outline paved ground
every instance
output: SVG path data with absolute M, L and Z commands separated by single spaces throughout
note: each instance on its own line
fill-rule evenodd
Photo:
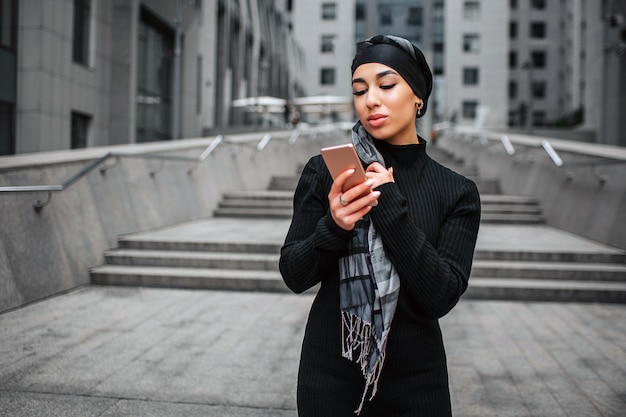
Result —
M 0 315 L 0 416 L 187 416 L 223 416 L 228 417 L 295 416 L 295 380 L 301 338 L 312 296 L 91 286 Z M 462 301 L 442 322 L 450 368 L 453 403 L 456 417 L 527 416 L 626 416 L 626 306 L 612 305 Z
M 300 345 L 312 295 L 275 294 L 90 286 L 0 315 L 0 417 L 136 416 L 295 417 L 295 385 Z M 448 354 L 455 417 L 560 416 L 621 417 L 626 415 L 626 305 L 503 302 L 463 300 L 442 322 Z M 289 221 L 206 220 L 148 232 L 153 237 L 176 240 L 259 240 L 274 243 L 283 239 Z M 547 227 L 497 226 L 482 225 L 477 248 L 523 250 L 525 243 L 532 240 L 532 249 L 550 251 L 567 246 L 570 251 L 607 250 L 604 246 Z M 241 229 L 246 230 L 246 236 L 236 236 Z

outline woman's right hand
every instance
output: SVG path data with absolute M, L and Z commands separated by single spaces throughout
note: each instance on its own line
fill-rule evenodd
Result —
M 331 215 L 335 223 L 341 228 L 348 231 L 353 229 L 357 221 L 367 214 L 377 203 L 380 191 L 372 191 L 373 180 L 368 180 L 347 190 L 342 192 L 343 187 L 346 181 L 356 171 L 353 169 L 349 169 L 340 174 L 333 182 L 328 196 Z

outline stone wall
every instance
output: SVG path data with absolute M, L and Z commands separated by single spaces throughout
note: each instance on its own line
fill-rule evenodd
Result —
M 62 184 L 94 160 L 110 152 L 128 155 L 108 158 L 94 170 L 62 192 L 53 193 L 49 204 L 38 212 L 32 207 L 36 200 L 46 200 L 46 193 L 0 193 L 0 312 L 90 283 L 88 268 L 103 263 L 103 251 L 116 247 L 118 235 L 160 227 L 211 216 L 223 193 L 230 190 L 265 189 L 274 175 L 296 175 L 300 167 L 325 144 L 350 141 L 341 129 L 327 133 L 303 132 L 294 144 L 289 143 L 292 132 L 272 132 L 272 139 L 261 152 L 256 147 L 264 133 L 228 136 L 203 163 L 141 158 L 135 154 L 182 156 L 196 158 L 207 148 L 213 138 L 58 152 L 39 153 L 0 158 L 0 187 L 27 185 Z
M 494 132 L 447 131 L 439 137 L 436 145 L 446 149 L 469 165 L 477 166 L 481 178 L 498 179 L 503 193 L 538 197 L 540 201 L 547 224 L 619 248 L 626 249 L 626 148 L 575 142 L 544 137 L 507 134 L 515 152 L 512 156 L 506 152 L 501 140 L 503 134 Z M 542 142 L 548 140 L 564 164 L 560 167 L 554 163 L 542 146 Z

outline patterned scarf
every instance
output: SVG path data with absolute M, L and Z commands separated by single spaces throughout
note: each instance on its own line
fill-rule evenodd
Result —
M 400 280 L 396 270 L 387 257 L 381 239 L 367 215 L 355 227 L 356 232 L 348 246 L 348 255 L 339 259 L 340 285 L 340 307 L 342 315 L 342 356 L 359 364 L 365 380 L 365 386 L 361 402 L 355 413 L 360 414 L 367 394 L 371 387 L 370 402 L 376 394 L 378 382 L 384 361 L 386 345 L 399 294 Z M 384 160 L 374 145 L 373 140 L 358 121 L 352 130 L 352 139 L 360 159 L 368 165 L 376 161 L 384 165 Z

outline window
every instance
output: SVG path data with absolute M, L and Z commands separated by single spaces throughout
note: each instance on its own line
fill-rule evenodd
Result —
M 337 4 L 333 2 L 334 3 L 322 3 L 322 20 L 335 20 L 336 18 L 337 8 Z
M 518 63 L 517 64 L 518 58 L 517 52 L 513 51 L 512 50 L 509 54 L 509 68 L 511 68 L 512 69 L 517 67 Z
M 443 20 L 444 18 L 444 5 L 440 3 L 438 3 L 433 5 L 433 7 L 432 16 L 434 20 Z
M 91 0 L 74 0 L 74 11 L 73 34 L 73 61 L 86 66 L 89 65 L 90 45 L 91 38 L 90 34 L 91 28 Z
M 333 53 L 334 51 L 334 43 L 335 35 L 322 35 L 321 40 L 321 47 L 320 49 L 322 53 Z
M 509 81 L 508 94 L 509 98 L 511 99 L 515 99 L 517 96 L 517 86 L 518 86 L 516 81 Z
M 88 144 L 88 137 L 89 129 L 91 122 L 91 116 L 82 113 L 76 112 L 72 112 L 71 117 L 71 148 L 74 149 L 82 148 L 86 148 Z
M 203 88 L 202 90 L 203 80 L 203 58 L 202 54 L 197 56 L 196 69 L 196 114 L 199 115 L 202 113 L 202 94 Z
M 17 4 L 16 0 L 0 0 L 0 46 L 12 50 L 16 50 Z
M 532 114 L 532 122 L 533 126 L 544 126 L 544 125 L 546 121 L 546 115 L 544 111 L 533 111 Z
M 517 112 L 514 110 L 509 110 L 508 115 L 508 125 L 509 127 L 513 127 L 516 126 L 517 118 Z
M 15 107 L 14 103 L 8 103 L 0 101 L 0 155 L 9 155 L 15 153 L 15 145 L 14 141 L 15 133 Z
M 466 85 L 478 85 L 479 83 L 479 69 L 475 67 L 469 67 L 463 69 L 463 84 Z
M 546 64 L 546 52 L 540 51 L 535 51 L 531 53 L 532 67 L 535 68 L 545 68 Z
M 475 20 L 480 18 L 480 5 L 479 1 L 472 0 L 470 1 L 465 1 L 463 10 L 464 18 L 468 20 Z
M 386 7 L 383 5 L 379 7 L 380 20 L 380 24 L 383 25 L 392 25 L 392 16 L 391 9 L 390 7 Z
M 423 19 L 422 8 L 420 7 L 409 7 L 408 11 L 407 20 L 407 25 L 412 26 L 418 26 L 423 24 Z
M 518 30 L 517 29 L 517 22 L 511 21 L 509 24 L 509 38 L 512 39 L 516 39 Z
M 480 53 L 480 38 L 479 34 L 463 34 L 463 51 L 467 53 Z
M 531 7 L 534 9 L 540 10 L 544 10 L 546 7 L 546 0 L 532 0 L 531 3 Z
M 534 81 L 531 83 L 531 87 L 532 97 L 538 99 L 542 99 L 546 97 L 546 83 L 543 81 Z
M 542 22 L 532 22 L 530 25 L 530 37 L 536 39 L 542 39 L 546 38 L 546 24 Z
M 335 68 L 322 68 L 320 74 L 320 84 L 323 85 L 335 85 Z
M 174 32 L 145 9 L 142 8 L 139 23 L 137 52 L 138 56 L 137 60 L 136 127 L 136 142 L 143 142 L 172 139 L 172 105 L 173 97 L 172 78 L 173 70 L 172 53 L 174 46 Z
M 356 20 L 358 21 L 362 21 L 366 20 L 366 8 L 364 3 L 360 2 L 359 1 L 356 5 Z
M 463 118 L 468 119 L 475 119 L 477 114 L 478 101 L 463 101 L 462 104 L 462 114 Z

